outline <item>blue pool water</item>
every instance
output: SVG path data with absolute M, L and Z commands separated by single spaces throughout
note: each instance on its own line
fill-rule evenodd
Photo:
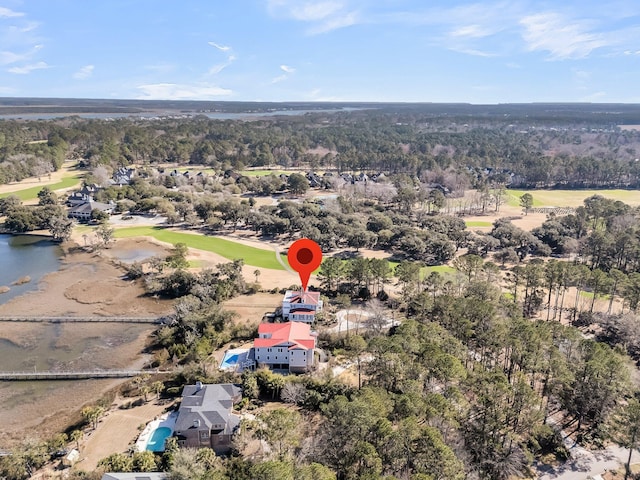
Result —
M 153 433 L 147 444 L 146 449 L 153 452 L 160 452 L 164 451 L 165 447 L 165 439 L 172 435 L 172 429 L 167 427 L 158 427 Z
M 238 363 L 239 355 L 240 354 L 236 353 L 232 354 L 226 353 L 222 363 L 220 367 L 222 369 L 229 369 L 233 367 Z

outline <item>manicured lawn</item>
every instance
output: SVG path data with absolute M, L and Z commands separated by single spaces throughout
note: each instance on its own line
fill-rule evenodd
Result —
M 277 261 L 274 251 L 252 247 L 228 240 L 216 237 L 184 233 L 168 230 L 161 227 L 128 227 L 115 230 L 114 237 L 121 238 L 144 236 L 151 236 L 160 241 L 173 244 L 183 243 L 192 248 L 212 252 L 230 260 L 243 259 L 246 265 L 277 270 L 284 270 L 283 266 Z
M 494 224 L 493 223 L 488 221 L 465 221 L 466 226 L 469 227 L 490 227 Z
M 619 189 L 613 190 L 515 190 L 508 189 L 508 204 L 511 206 L 519 206 L 519 197 L 526 193 L 530 193 L 533 197 L 533 207 L 575 207 L 583 205 L 584 199 L 594 195 L 598 195 L 615 200 L 619 200 L 630 205 L 640 205 L 640 192 L 636 190 L 623 190 Z
M 590 291 L 586 291 L 582 290 L 580 292 L 580 296 L 586 298 L 591 299 L 594 297 L 594 293 Z M 610 296 L 609 294 L 599 294 L 597 299 L 605 299 L 609 300 Z
M 22 190 L 0 194 L 0 198 L 5 198 L 11 195 L 17 196 L 20 200 L 25 201 L 36 199 L 38 194 L 45 185 L 32 187 Z M 59 182 L 47 185 L 52 191 L 70 188 L 80 184 L 80 178 L 77 176 L 72 176 L 70 177 L 65 177 Z
M 456 272 L 456 269 L 450 266 L 446 265 L 438 265 L 436 266 L 432 266 L 424 267 L 424 270 L 429 273 L 433 272 L 437 272 L 441 274 L 454 273 Z

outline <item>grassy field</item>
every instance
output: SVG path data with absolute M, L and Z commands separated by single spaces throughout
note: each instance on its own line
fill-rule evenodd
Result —
M 494 224 L 493 223 L 488 221 L 472 221 L 466 220 L 465 223 L 467 227 L 490 227 Z
M 283 174 L 288 174 L 292 173 L 291 171 L 279 170 L 244 170 L 239 172 L 240 174 L 245 176 L 252 177 L 266 176 L 272 174 L 277 176 Z
M 513 206 L 519 206 L 519 197 L 526 193 L 530 193 L 533 197 L 533 207 L 575 207 L 583 205 L 584 199 L 594 195 L 598 195 L 615 200 L 619 200 L 630 205 L 640 205 L 640 192 L 636 190 L 622 190 L 618 189 L 614 190 L 512 190 L 507 190 L 508 196 L 508 205 Z
M 230 260 L 243 259 L 246 265 L 277 270 L 284 270 L 283 266 L 277 261 L 273 250 L 266 250 L 248 246 L 222 238 L 192 234 L 177 232 L 158 227 L 129 227 L 116 230 L 114 236 L 120 238 L 143 236 L 150 236 L 160 241 L 173 244 L 183 243 L 192 248 L 215 253 Z
M 25 201 L 36 199 L 38 194 L 45 185 L 39 185 L 41 186 L 31 187 L 26 189 L 0 194 L 0 198 L 5 198 L 11 195 L 17 196 L 20 200 Z M 80 184 L 80 177 L 76 176 L 72 176 L 68 177 L 65 177 L 60 181 L 56 183 L 46 185 L 53 191 L 70 188 Z

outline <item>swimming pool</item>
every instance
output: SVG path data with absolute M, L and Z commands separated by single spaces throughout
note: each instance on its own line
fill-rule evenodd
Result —
M 231 349 L 226 352 L 222 361 L 219 368 L 222 370 L 237 370 L 239 366 L 241 367 L 248 359 L 250 349 Z
M 163 452 L 165 449 L 165 439 L 171 436 L 173 432 L 171 428 L 167 427 L 158 427 L 152 434 L 146 446 L 146 450 L 154 452 Z
M 222 369 L 229 369 L 235 367 L 235 366 L 238 362 L 239 356 L 240 355 L 236 353 L 230 355 L 227 353 L 220 367 Z

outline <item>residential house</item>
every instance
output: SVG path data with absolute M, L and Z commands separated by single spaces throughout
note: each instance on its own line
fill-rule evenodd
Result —
M 91 200 L 73 207 L 69 209 L 68 216 L 71 218 L 75 218 L 81 221 L 87 221 L 91 219 L 91 212 L 95 209 L 108 214 L 112 214 L 116 206 L 114 203 L 104 204 L 106 203 L 97 202 L 91 199 Z
M 111 180 L 109 184 L 122 186 L 123 185 L 129 185 L 135 173 L 135 169 L 123 167 L 119 167 L 114 173 Z
M 254 340 L 254 351 L 256 363 L 266 365 L 274 369 L 287 370 L 293 373 L 302 373 L 311 369 L 314 365 L 314 355 L 316 344 L 316 336 L 311 332 L 309 324 L 298 322 L 287 322 L 285 323 L 263 323 L 259 325 L 258 332 L 259 337 Z
M 80 190 L 72 193 L 67 199 L 67 205 L 71 206 L 75 206 L 80 205 L 89 201 L 93 199 L 93 195 L 98 191 L 98 187 L 95 185 L 84 185 Z
M 241 400 L 242 393 L 240 387 L 233 384 L 203 384 L 197 381 L 196 384 L 185 386 L 182 393 L 182 399 L 174 429 L 174 435 L 177 439 L 180 446 L 187 447 L 209 447 L 219 454 L 224 454 L 230 451 L 232 436 L 240 422 L 240 417 L 231 412 L 233 405 Z
M 282 301 L 282 316 L 284 320 L 303 322 L 311 324 L 315 321 L 315 314 L 322 310 L 323 304 L 319 292 L 297 291 L 287 290 Z

